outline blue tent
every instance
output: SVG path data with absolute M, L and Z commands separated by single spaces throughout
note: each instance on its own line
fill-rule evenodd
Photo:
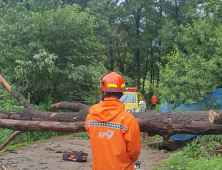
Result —
M 203 109 L 203 105 L 200 103 L 192 103 L 187 105 L 183 104 L 180 104 L 178 108 L 172 109 L 173 104 L 169 104 L 166 100 L 164 104 L 159 111 L 160 112 L 170 112 L 187 111 L 202 111 Z M 215 110 L 222 110 L 222 90 L 219 88 L 218 88 L 208 96 L 211 98 L 206 98 L 202 101 L 204 105 L 209 106 L 210 100 L 213 100 L 218 102 L 218 108 L 217 106 Z M 178 134 L 171 136 L 173 139 L 182 141 L 190 139 L 196 136 L 197 135 L 183 134 Z

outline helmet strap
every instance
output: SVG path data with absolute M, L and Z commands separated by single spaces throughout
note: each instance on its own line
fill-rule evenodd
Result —
M 101 98 L 102 96 L 102 102 L 106 96 L 106 92 L 103 92 L 102 90 L 102 94 Z

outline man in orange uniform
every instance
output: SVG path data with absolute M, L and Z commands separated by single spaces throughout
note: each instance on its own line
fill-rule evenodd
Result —
M 112 71 L 111 73 L 104 75 L 100 78 L 100 85 L 102 92 L 103 102 L 97 104 L 90 107 L 88 117 L 87 115 L 85 126 L 86 130 L 89 132 L 92 152 L 93 160 L 92 170 L 134 170 L 134 162 L 137 160 L 140 153 L 141 146 L 140 135 L 140 130 L 137 122 L 134 116 L 130 112 L 125 111 L 125 107 L 123 103 L 118 100 L 123 94 L 125 90 L 125 83 L 123 78 L 118 74 Z
M 153 107 L 155 111 L 155 107 L 158 101 L 158 98 L 155 92 L 154 93 L 151 99 L 152 104 L 151 109 L 152 111 Z

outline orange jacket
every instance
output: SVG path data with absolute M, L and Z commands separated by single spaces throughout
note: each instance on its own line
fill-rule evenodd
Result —
M 154 96 L 152 96 L 151 100 L 152 104 L 157 104 L 158 98 Z
M 137 160 L 140 153 L 141 146 L 140 135 L 140 130 L 137 122 L 134 116 L 130 113 L 125 110 L 125 105 L 117 99 L 112 97 L 104 98 L 104 101 L 93 106 L 89 108 L 89 113 L 86 119 L 85 126 L 86 129 L 89 133 L 90 137 L 93 160 L 92 170 L 133 170 L 134 165 L 133 163 Z

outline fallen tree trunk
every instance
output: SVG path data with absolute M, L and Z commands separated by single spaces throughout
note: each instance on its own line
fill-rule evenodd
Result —
M 170 136 L 174 134 L 222 134 L 222 125 L 217 125 L 209 123 L 209 111 L 190 111 L 188 112 L 179 112 L 147 113 L 133 113 L 137 120 L 140 127 L 141 132 L 147 132 L 151 136 L 159 134 L 160 135 L 168 135 Z M 33 108 L 26 114 L 26 110 L 17 112 L 17 111 L 0 111 L 0 128 L 9 128 L 14 130 L 29 131 L 49 131 L 72 132 L 77 132 L 79 128 L 84 131 L 83 127 L 84 123 L 78 124 L 80 122 L 84 122 L 86 117 L 88 113 L 88 108 L 83 105 L 83 109 L 79 112 L 70 112 L 72 113 L 64 112 L 44 112 L 38 111 Z M 60 102 L 56 104 L 59 109 L 64 109 L 63 105 L 72 105 L 80 106 L 75 103 Z
M 0 76 L 0 84 L 14 97 L 24 106 L 25 110 L 23 111 L 10 111 L 0 110 L 0 128 L 7 128 L 19 131 L 47 131 L 70 132 L 76 132 L 85 131 L 84 124 L 85 119 L 88 114 L 89 106 L 79 103 L 73 103 L 63 102 L 57 103 L 51 106 L 51 110 L 64 109 L 69 109 L 76 112 L 67 113 L 69 112 L 45 112 L 39 111 L 32 107 L 22 95 L 16 91 Z M 222 134 L 222 125 L 218 124 L 213 124 L 209 122 L 209 111 L 194 111 L 189 112 L 177 112 L 155 113 L 133 113 L 134 117 L 135 116 L 140 127 L 140 132 L 147 132 L 151 136 L 156 135 L 160 135 L 164 137 L 164 144 L 173 134 L 195 134 L 199 135 L 218 134 Z

